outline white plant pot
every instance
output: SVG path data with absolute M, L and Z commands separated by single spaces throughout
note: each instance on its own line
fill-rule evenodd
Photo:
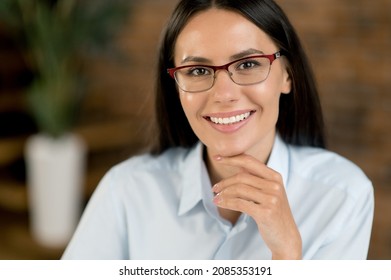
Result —
M 33 136 L 28 139 L 25 152 L 27 171 L 27 176 L 28 196 L 31 232 L 36 241 L 45 246 L 52 247 L 64 247 L 69 241 L 76 227 L 80 217 L 82 206 L 83 191 L 85 171 L 86 148 L 84 143 L 80 138 L 73 134 L 66 135 L 57 139 L 54 139 L 44 135 L 39 134 Z

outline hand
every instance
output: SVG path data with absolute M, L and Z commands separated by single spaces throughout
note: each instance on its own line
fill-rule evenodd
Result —
M 215 204 L 219 207 L 245 213 L 252 217 L 257 224 L 260 233 L 262 237 L 272 253 L 273 259 L 300 259 L 302 256 L 302 243 L 300 234 L 293 218 L 283 183 L 281 175 L 253 157 L 248 155 L 239 155 L 231 157 L 214 157 L 217 163 L 237 168 L 239 170 L 237 174 L 221 181 L 214 186 L 212 190 L 217 194 L 214 199 Z

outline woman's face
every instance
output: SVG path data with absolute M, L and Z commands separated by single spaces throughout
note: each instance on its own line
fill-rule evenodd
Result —
M 233 156 L 244 153 L 251 154 L 255 156 L 266 149 L 270 152 L 276 131 L 276 126 L 279 110 L 279 99 L 281 93 L 289 93 L 291 89 L 291 83 L 283 57 L 273 61 L 268 79 L 258 84 L 243 86 L 235 84 L 224 70 L 215 72 L 217 76 L 213 87 L 206 91 L 194 93 L 185 92 L 178 88 L 181 103 L 187 118 L 194 132 L 207 148 L 209 155 Z M 260 54 L 274 54 L 279 50 L 270 38 L 253 23 L 237 13 L 221 9 L 211 9 L 200 13 L 191 18 L 177 38 L 174 53 L 175 67 L 186 65 L 200 64 L 200 60 L 205 65 L 222 65 L 230 62 L 237 58 Z M 220 118 L 230 122 L 223 124 L 215 123 Z M 232 117 L 237 117 L 234 122 Z

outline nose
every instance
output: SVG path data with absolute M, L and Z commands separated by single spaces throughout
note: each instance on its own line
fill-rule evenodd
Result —
M 211 93 L 216 102 L 224 103 L 225 102 L 232 102 L 237 101 L 239 97 L 238 86 L 232 81 L 231 77 L 232 73 L 227 70 L 229 69 L 222 69 L 220 70 L 215 72 L 214 83 L 214 85 L 211 89 Z

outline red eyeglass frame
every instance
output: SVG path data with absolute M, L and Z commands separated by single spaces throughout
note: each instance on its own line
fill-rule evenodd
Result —
M 284 55 L 284 52 L 280 50 L 273 54 L 267 55 L 258 55 L 246 57 L 241 58 L 220 66 L 206 65 L 203 64 L 187 65 L 167 69 L 167 73 L 174 79 L 175 79 L 175 72 L 181 69 L 191 67 L 207 67 L 213 69 L 214 73 L 219 70 L 226 70 L 228 73 L 228 67 L 233 64 L 244 59 L 257 58 L 263 57 L 264 58 L 268 58 L 271 66 L 275 59 L 277 59 Z

